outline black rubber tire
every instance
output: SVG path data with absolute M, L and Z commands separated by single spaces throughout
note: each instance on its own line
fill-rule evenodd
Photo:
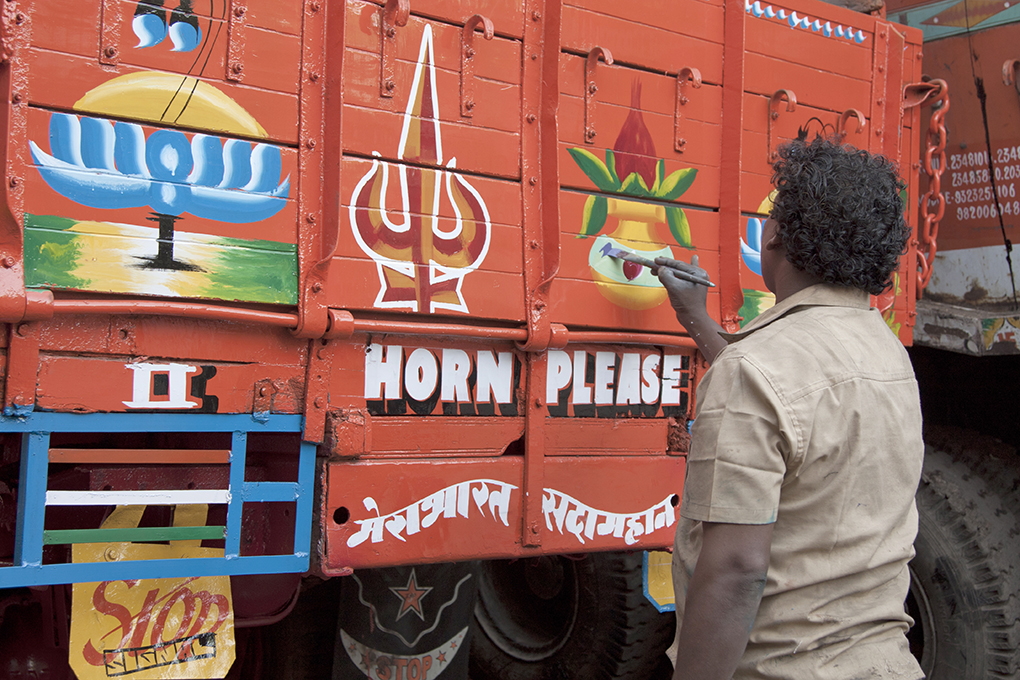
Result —
M 249 680 L 256 677 L 262 680 L 328 680 L 332 675 L 334 644 L 339 607 L 339 592 L 342 579 L 336 578 L 315 584 L 303 590 L 293 610 L 285 618 L 274 624 L 254 630 L 259 631 L 261 645 L 260 674 L 242 674 L 239 680 Z
M 929 427 L 925 433 L 926 449 L 923 473 L 917 497 L 920 518 L 915 557 L 911 564 L 911 590 L 906 607 L 916 623 L 907 637 L 929 680 L 979 680 L 1016 677 L 1018 666 L 1020 567 L 1020 475 L 1015 451 L 998 441 L 955 428 Z
M 642 553 L 595 553 L 582 558 L 546 557 L 482 563 L 470 660 L 471 680 L 648 680 L 660 677 L 665 650 L 671 644 L 675 629 L 674 613 L 659 613 L 644 596 L 642 588 Z

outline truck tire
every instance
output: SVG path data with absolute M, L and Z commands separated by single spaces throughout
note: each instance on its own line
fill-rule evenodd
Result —
M 1018 668 L 1018 624 L 1020 609 L 1016 594 L 1020 591 L 1020 551 L 1016 538 L 1020 531 L 1020 477 L 1017 473 L 1015 451 L 996 440 L 960 429 L 931 427 L 925 432 L 926 446 L 923 474 L 918 492 L 919 532 L 915 543 L 916 555 L 910 564 L 911 586 L 906 609 L 916 621 L 908 636 L 913 650 L 929 680 L 974 680 L 1014 676 Z
M 293 610 L 283 619 L 273 624 L 260 628 L 251 629 L 258 637 L 256 644 L 260 644 L 261 658 L 257 658 L 260 672 L 241 672 L 240 679 L 257 678 L 268 680 L 322 680 L 332 677 L 333 651 L 339 605 L 339 593 L 342 579 L 334 578 L 316 584 L 302 592 Z
M 656 680 L 663 674 L 668 679 L 672 670 L 664 654 L 674 635 L 675 622 L 673 613 L 659 613 L 642 594 L 642 553 L 595 553 L 579 559 L 557 556 L 482 563 L 470 660 L 472 680 Z

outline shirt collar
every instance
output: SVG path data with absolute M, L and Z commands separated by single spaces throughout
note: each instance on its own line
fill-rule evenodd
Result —
M 868 292 L 859 289 L 822 283 L 814 285 L 797 292 L 781 302 L 761 313 L 740 330 L 734 333 L 720 332 L 720 336 L 732 343 L 767 325 L 793 311 L 802 308 L 812 306 L 828 306 L 870 309 L 870 296 Z

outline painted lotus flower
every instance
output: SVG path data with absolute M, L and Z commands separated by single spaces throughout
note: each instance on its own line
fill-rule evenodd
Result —
M 747 222 L 746 231 L 746 242 L 742 237 L 741 242 L 741 254 L 744 262 L 751 271 L 760 276 L 762 274 L 761 269 L 761 259 L 763 220 L 759 218 L 749 218 Z

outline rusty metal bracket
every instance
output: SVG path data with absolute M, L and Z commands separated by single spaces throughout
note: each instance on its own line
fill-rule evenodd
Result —
M 692 88 L 697 89 L 701 87 L 702 83 L 702 78 L 699 70 L 692 67 L 682 67 L 677 75 L 676 98 L 674 121 L 674 149 L 678 152 L 683 153 L 687 141 L 681 134 L 681 128 L 680 121 L 682 116 L 681 111 L 681 107 L 687 104 L 689 100 L 685 92 L 686 86 L 689 80 Z
M 585 68 L 585 87 L 584 91 L 585 109 L 585 128 L 584 141 L 588 144 L 593 144 L 597 133 L 595 127 L 595 95 L 598 90 L 595 74 L 600 55 L 608 66 L 613 64 L 613 58 L 611 52 L 607 49 L 596 46 L 587 54 Z
M 4 415 L 26 415 L 34 409 L 39 366 L 40 344 L 38 324 L 29 322 L 23 322 L 9 325 L 10 331 L 7 358 L 4 400 Z
M 102 0 L 100 26 L 99 62 L 105 65 L 118 65 L 120 60 L 119 50 L 121 18 L 121 0 Z
M 774 151 L 773 138 L 773 130 L 774 124 L 779 116 L 779 109 L 782 102 L 785 99 L 787 103 L 786 112 L 792 112 L 796 109 L 797 101 L 796 97 L 793 91 L 788 89 L 779 89 L 770 97 L 767 127 L 767 133 L 768 155 L 767 160 L 770 165 L 776 160 L 778 154 Z
M 1005 86 L 1014 85 L 1019 95 L 1020 93 L 1020 68 L 1020 59 L 1008 59 L 1003 63 L 1002 72 L 1003 82 Z
M 244 58 L 247 8 L 243 0 L 231 0 L 228 16 L 227 37 L 227 53 L 226 78 L 232 81 L 239 82 L 243 80 L 244 70 Z
M 272 411 L 273 399 L 277 393 L 277 389 L 271 378 L 266 378 L 255 381 L 253 392 L 253 405 L 252 412 L 255 417 L 266 416 Z
M 324 338 L 317 340 L 311 340 L 309 344 L 309 358 L 306 376 L 305 395 L 305 420 L 304 441 L 322 442 L 325 434 L 329 398 L 328 391 L 328 379 L 330 375 L 336 344 Z
M 864 114 L 858 109 L 851 108 L 846 110 L 840 115 L 837 126 L 837 132 L 842 140 L 849 134 L 847 128 L 850 118 L 856 118 L 857 124 L 855 134 L 860 134 L 864 129 L 866 125 L 866 120 Z
M 381 45 L 380 50 L 381 61 L 380 84 L 380 96 L 390 98 L 394 97 L 396 86 L 395 69 L 394 65 L 396 49 L 396 28 L 406 26 L 410 16 L 410 7 L 409 0 L 387 0 L 385 4 L 380 10 Z
M 475 29 L 483 28 L 483 36 L 485 40 L 492 40 L 494 36 L 494 28 L 491 20 L 479 14 L 475 14 L 467 20 L 462 30 L 460 58 L 460 111 L 462 117 L 472 117 L 475 105 L 474 90 L 474 63 L 475 49 L 473 44 Z

